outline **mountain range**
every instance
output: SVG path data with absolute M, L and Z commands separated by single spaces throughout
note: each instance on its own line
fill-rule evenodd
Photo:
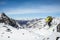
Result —
M 53 19 L 51 23 L 51 24 L 50 28 L 47 24 L 46 25 L 45 18 L 36 19 L 28 20 L 16 20 L 9 17 L 4 13 L 3 13 L 1 14 L 0 15 L 0 40 L 60 40 L 60 18 L 57 18 L 53 17 Z

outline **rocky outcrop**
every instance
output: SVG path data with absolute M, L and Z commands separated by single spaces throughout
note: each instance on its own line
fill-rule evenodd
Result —
M 6 15 L 4 14 L 6 13 L 2 13 L 1 15 L 0 13 L 0 23 L 4 23 L 14 27 L 17 28 L 18 26 L 16 23 L 16 21 L 14 19 L 10 18 Z
M 57 32 L 60 32 L 60 24 L 58 24 L 57 27 Z

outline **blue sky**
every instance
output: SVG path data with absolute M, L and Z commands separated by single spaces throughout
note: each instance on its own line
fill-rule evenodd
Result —
M 5 14 L 14 19 L 29 19 L 40 18 L 44 18 L 48 16 L 59 17 L 60 17 L 60 0 L 0 0 L 0 13 L 5 12 L 3 13 L 7 13 Z

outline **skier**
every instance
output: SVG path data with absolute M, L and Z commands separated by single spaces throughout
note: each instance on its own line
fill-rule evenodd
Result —
M 53 19 L 51 16 L 48 16 L 45 20 L 49 27 L 51 26 L 51 23 Z

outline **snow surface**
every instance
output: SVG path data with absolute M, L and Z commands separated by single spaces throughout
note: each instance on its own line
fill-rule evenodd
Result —
M 47 24 L 44 28 L 45 22 L 44 20 L 35 21 L 34 23 L 30 23 L 29 27 L 30 26 L 33 25 L 32 27 L 35 25 L 32 24 L 36 23 L 38 24 L 35 24 L 36 28 L 32 28 L 19 29 L 19 30 L 15 28 L 12 27 L 12 26 L 4 24 L 5 23 L 0 23 L 0 40 L 56 40 L 56 37 L 60 37 L 60 33 L 56 31 L 57 29 L 56 28 L 60 21 L 59 20 L 56 22 L 57 19 L 55 19 L 54 21 L 53 19 L 52 25 L 49 29 L 49 26 Z M 10 29 L 12 31 L 7 31 L 7 29 Z M 38 25 L 42 25 L 42 27 L 40 26 Z M 40 21 L 42 22 L 39 22 Z M 59 38 L 59 40 L 60 40 L 60 39 Z

